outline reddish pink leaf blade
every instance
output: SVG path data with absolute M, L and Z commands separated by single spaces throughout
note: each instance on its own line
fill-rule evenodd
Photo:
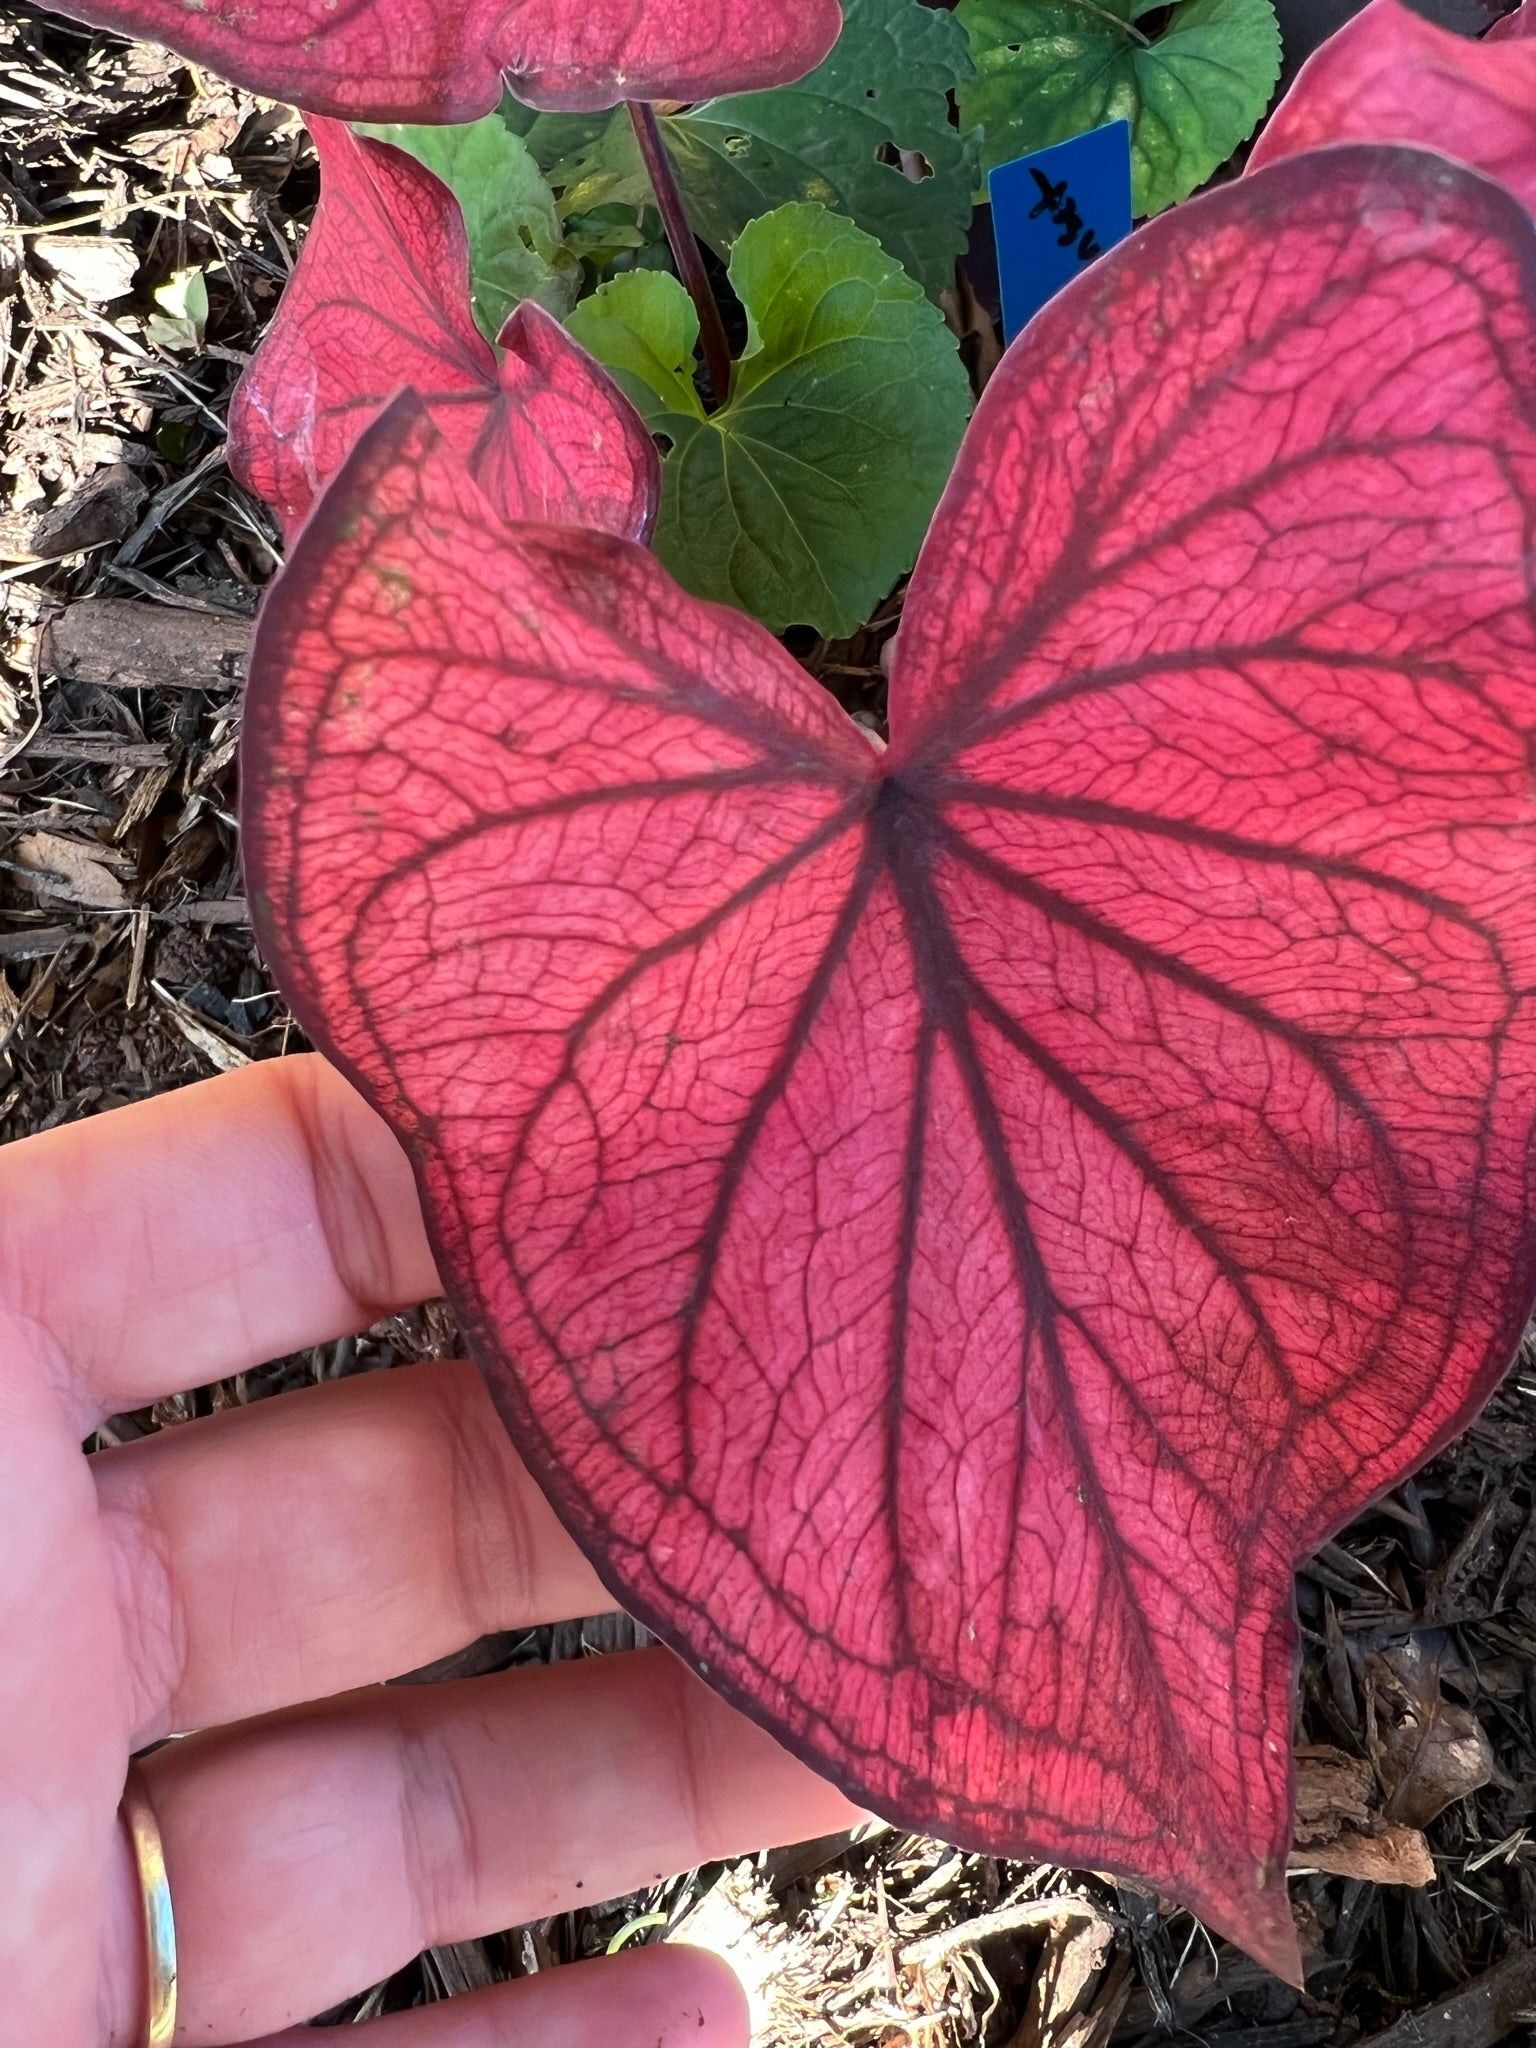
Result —
M 312 228 L 267 337 L 237 387 L 229 412 L 229 461 L 238 476 L 271 504 L 291 537 L 368 422 L 405 385 L 419 392 L 451 446 L 466 459 L 502 518 L 595 526 L 639 539 L 648 536 L 659 504 L 660 478 L 656 449 L 638 414 L 603 369 L 535 304 L 517 307 L 500 336 L 502 363 L 472 319 L 468 246 L 458 203 L 447 186 L 420 163 L 388 144 L 359 138 L 344 124 L 316 118 L 310 124 L 321 163 L 321 197 Z
M 1495 22 L 1483 37 L 1484 41 L 1516 40 L 1536 35 L 1536 11 L 1529 7 L 1521 0 L 1521 4 Z
M 497 390 L 470 458 L 470 470 L 494 506 L 508 519 L 586 526 L 643 542 L 650 536 L 660 506 L 661 472 L 657 447 L 634 406 L 603 369 L 550 314 L 533 301 L 523 301 L 508 318 L 497 340 L 502 351 Z
M 496 532 L 419 415 L 396 411 L 369 433 L 306 531 L 260 625 L 247 720 L 247 852 L 260 937 L 308 1028 L 393 1120 L 415 1156 L 445 1275 L 517 1441 L 620 1596 L 769 1727 L 883 1812 L 996 1851 L 1127 1870 L 1175 1893 L 1281 1970 L 1297 1968 L 1285 1891 L 1294 1560 L 1463 1422 L 1509 1360 L 1534 1288 L 1526 1163 L 1536 1125 L 1536 805 L 1525 742 L 1536 712 L 1536 642 L 1524 572 L 1536 491 L 1536 268 L 1529 222 L 1499 190 L 1422 153 L 1355 147 L 1284 165 L 1156 220 L 1045 311 L 994 377 L 911 589 L 892 688 L 896 740 L 881 764 L 766 635 L 677 591 L 643 554 L 600 536 Z
M 1373 0 L 1312 54 L 1259 136 L 1248 162 L 1250 172 L 1302 150 L 1348 141 L 1400 142 L 1436 149 L 1507 185 L 1530 209 L 1536 209 L 1536 42 L 1498 48 L 1449 33 L 1395 0 Z
M 628 100 L 689 100 L 774 86 L 808 73 L 831 49 L 841 26 L 838 0 L 456 0 L 355 0 L 340 8 L 331 0 L 147 0 L 72 0 L 65 12 L 96 25 L 170 47 L 253 91 L 320 113 L 357 120 L 452 123 L 472 120 L 494 109 L 505 85 L 533 106 L 590 111 Z

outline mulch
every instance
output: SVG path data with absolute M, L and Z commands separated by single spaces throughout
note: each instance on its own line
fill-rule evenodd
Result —
M 222 448 L 226 403 L 293 267 L 318 186 L 298 119 L 168 57 L 33 11 L 0 8 L 0 1136 L 43 1130 L 303 1043 L 254 946 L 245 914 L 234 811 L 240 685 L 251 620 L 281 547 L 268 513 L 229 477 Z M 1296 1735 L 1302 1777 L 1295 1898 L 1308 1968 L 1304 1993 L 1280 1984 L 1168 1903 L 1101 1876 L 975 1856 L 883 1827 L 689 1873 L 629 1898 L 432 1952 L 326 2019 L 350 2022 L 643 1940 L 700 1938 L 730 1956 L 751 1987 L 761 2043 L 1093 2048 L 1179 2040 L 1219 2048 L 1481 2048 L 1528 2036 L 1536 2001 L 1536 1362 L 1524 1361 L 1464 1438 L 1332 1542 L 1298 1576 L 1305 1644 Z M 453 1350 L 448 1313 L 436 1303 L 367 1332 L 111 1423 L 101 1440 L 122 1440 L 287 1388 Z M 614 1616 L 478 1642 L 415 1682 L 628 1648 L 637 1632 Z M 795 650 L 864 722 L 879 724 L 891 608 L 855 642 Z M 185 311 L 188 272 L 206 285 L 206 320 Z

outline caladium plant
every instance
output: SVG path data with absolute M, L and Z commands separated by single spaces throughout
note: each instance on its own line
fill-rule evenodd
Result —
M 249 89 L 324 114 L 374 121 L 469 121 L 492 110 L 507 85 L 527 103 L 547 108 L 598 109 L 627 100 L 691 100 L 726 91 L 748 91 L 792 79 L 812 69 L 833 46 L 841 19 L 837 0 L 531 0 L 354 0 L 340 8 L 331 0 L 120 0 L 73 0 L 64 11 L 93 24 L 167 45 Z
M 1288 155 L 1336 142 L 1363 140 L 1399 141 L 1435 148 L 1498 179 L 1536 210 L 1536 44 L 1527 33 L 1494 44 L 1451 34 L 1395 0 L 1373 0 L 1311 55 L 1259 138 L 1248 160 L 1254 170 Z
M 882 1813 L 994 1851 L 1121 1869 L 1175 1893 L 1284 1973 L 1298 1968 L 1286 1893 L 1295 1561 L 1447 1439 L 1506 1368 L 1533 1294 L 1532 1142 L 1536 1129 L 1536 643 L 1527 564 L 1536 493 L 1536 245 L 1526 213 L 1501 189 L 1423 152 L 1358 145 L 1294 159 L 1167 215 L 1085 273 L 1027 329 L 989 385 L 912 582 L 890 676 L 892 744 L 883 756 L 760 627 L 683 593 L 645 550 L 599 532 L 502 523 L 426 407 L 405 396 L 367 430 L 312 514 L 262 615 L 250 677 L 243 778 L 249 889 L 264 948 L 303 1024 L 391 1121 L 414 1158 L 445 1282 L 520 1447 L 616 1594 L 730 1697 Z
M 660 472 L 656 449 L 638 413 L 600 367 L 532 300 L 517 305 L 499 335 L 500 357 L 474 321 L 468 245 L 458 201 L 434 173 L 393 145 L 358 137 L 343 123 L 311 117 L 310 125 L 323 175 L 316 217 L 272 327 L 234 393 L 229 415 L 229 456 L 232 470 L 272 505 L 291 536 L 368 422 L 403 385 L 415 389 L 502 517 L 590 524 L 637 539 L 648 537 L 659 504 Z
M 273 505 L 290 537 L 367 422 L 403 386 L 415 388 L 505 517 L 592 525 L 644 540 L 661 512 L 657 545 L 685 585 L 738 602 L 775 628 L 806 622 L 827 633 L 852 633 L 911 563 L 970 411 L 970 386 L 951 331 L 917 286 L 870 236 L 818 206 L 782 207 L 739 236 L 729 272 L 749 324 L 749 347 L 729 376 L 726 401 L 707 414 L 692 378 L 699 324 L 677 279 L 650 270 L 623 274 L 574 311 L 570 335 L 524 300 L 500 332 L 501 362 L 477 322 L 474 279 L 480 277 L 480 313 L 508 272 L 494 264 L 495 238 L 482 232 L 476 255 L 455 193 L 417 157 L 325 118 L 310 117 L 321 173 L 321 200 L 293 277 L 230 406 L 229 453 L 234 473 Z M 494 156 L 495 135 L 431 128 L 407 133 L 450 139 L 446 156 Z M 571 336 L 577 333 L 627 387 L 623 391 Z M 650 431 L 663 436 L 669 452 L 664 473 Z M 521 156 L 523 143 L 503 130 L 505 148 Z

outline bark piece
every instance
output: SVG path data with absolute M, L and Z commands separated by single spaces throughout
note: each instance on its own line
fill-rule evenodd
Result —
M 63 680 L 88 682 L 110 689 L 143 688 L 229 690 L 242 684 L 253 628 L 248 621 L 235 617 L 157 607 L 135 600 L 96 598 L 73 603 L 44 630 L 41 656 L 44 669 Z

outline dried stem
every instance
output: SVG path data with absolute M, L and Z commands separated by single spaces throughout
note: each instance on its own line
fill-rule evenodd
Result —
M 699 247 L 689 223 L 684 203 L 653 106 L 643 102 L 627 103 L 642 156 L 678 270 L 698 313 L 706 368 L 716 404 L 723 404 L 730 393 L 731 360 L 719 306 L 708 280 Z

